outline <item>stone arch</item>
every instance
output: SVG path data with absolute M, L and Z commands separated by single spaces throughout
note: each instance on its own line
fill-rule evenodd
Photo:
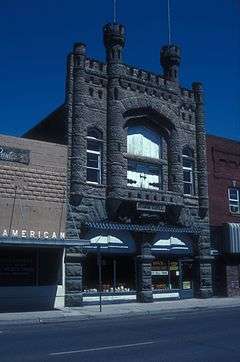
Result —
M 121 105 L 121 111 L 123 115 L 123 117 L 126 117 L 128 113 L 129 112 L 140 109 L 157 114 L 162 117 L 171 125 L 176 129 L 178 118 L 177 114 L 174 111 L 159 100 L 150 98 L 150 97 L 143 96 L 141 97 L 133 97 L 122 99 L 120 103 Z

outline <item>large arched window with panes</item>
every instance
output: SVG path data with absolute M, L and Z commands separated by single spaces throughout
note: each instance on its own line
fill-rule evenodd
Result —
M 151 128 L 141 124 L 129 125 L 128 129 L 127 140 L 128 167 L 127 176 L 127 185 L 129 186 L 150 189 L 158 189 L 162 188 L 162 170 L 160 160 L 162 157 L 162 140 L 161 136 L 158 132 Z
M 87 132 L 87 182 L 90 183 L 97 184 L 101 184 L 102 180 L 102 132 L 95 128 L 89 128 Z
M 184 147 L 182 154 L 183 170 L 183 178 L 184 194 L 187 195 L 194 195 L 195 191 L 194 176 L 194 154 L 193 150 L 190 147 L 186 146 L 188 147 Z

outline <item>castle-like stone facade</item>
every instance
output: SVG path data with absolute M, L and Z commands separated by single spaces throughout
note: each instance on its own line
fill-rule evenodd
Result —
M 156 289 L 173 288 L 174 283 L 181 289 L 184 283 L 181 271 L 184 267 L 184 258 L 191 257 L 192 280 L 185 283 L 195 296 L 208 297 L 212 295 L 211 255 L 208 210 L 208 191 L 203 89 L 201 83 L 194 82 L 191 89 L 182 88 L 179 82 L 179 73 L 181 57 L 180 48 L 175 45 L 164 46 L 160 52 L 160 62 L 163 68 L 163 76 L 127 65 L 123 61 L 123 52 L 125 44 L 125 30 L 121 24 L 107 24 L 102 31 L 106 53 L 106 63 L 89 58 L 84 44 L 77 43 L 68 58 L 65 104 L 24 136 L 26 137 L 66 144 L 68 148 L 68 199 L 66 229 L 69 239 L 78 237 L 88 239 L 97 234 L 100 238 L 114 230 L 118 233 L 118 239 L 127 244 L 125 232 L 134 240 L 135 249 L 132 255 L 135 261 L 136 289 L 137 300 L 143 302 L 152 302 L 154 293 L 153 280 L 158 275 L 160 281 L 155 283 Z M 66 249 L 66 305 L 81 305 L 83 294 L 85 273 L 82 268 L 87 258 L 81 247 Z M 163 248 L 158 245 L 177 237 L 179 242 L 184 239 L 188 239 L 188 247 Z M 174 271 L 177 282 L 172 283 L 170 275 L 175 266 L 170 266 L 173 256 L 180 267 Z M 168 270 L 161 271 L 162 260 L 168 264 Z M 164 274 L 169 276 L 168 283 L 163 281 Z M 158 263 L 157 270 L 152 270 Z
M 203 89 L 201 83 L 194 83 L 189 91 L 179 85 L 180 48 L 174 45 L 165 46 L 161 50 L 160 59 L 164 72 L 163 76 L 127 65 L 123 61 L 123 50 L 125 43 L 125 31 L 123 26 L 118 24 L 108 24 L 103 28 L 104 43 L 106 50 L 106 64 L 88 57 L 85 45 L 80 43 L 76 44 L 68 59 L 66 98 L 65 110 L 67 119 L 69 156 L 68 165 L 69 198 L 70 204 L 67 223 L 68 237 L 73 236 L 77 227 L 80 235 L 85 235 L 86 231 L 93 223 L 115 223 L 133 225 L 169 226 L 191 230 L 195 276 L 194 287 L 196 295 L 204 297 L 211 296 L 211 265 L 208 208 L 208 197 Z M 151 246 L 154 234 L 139 232 L 136 228 L 134 235 L 137 245 L 137 293 L 139 301 L 152 301 L 151 270 L 152 257 Z M 161 156 L 158 160 L 140 152 L 130 153 L 128 141 L 129 130 L 139 126 L 149 128 L 161 136 Z M 145 165 L 149 162 L 161 171 L 161 186 L 159 180 L 151 185 L 136 186 L 138 174 L 136 164 Z M 95 168 L 92 175 L 88 168 L 88 150 L 91 139 L 99 142 L 100 171 Z M 78 301 L 81 295 L 70 291 L 81 290 L 81 270 L 73 279 L 74 272 L 71 266 L 71 276 L 69 285 L 70 299 Z M 192 189 L 185 195 L 184 190 L 189 174 L 184 174 L 183 156 L 190 156 L 192 160 Z M 135 165 L 135 180 L 128 180 L 131 173 L 131 160 Z M 148 178 L 147 172 L 142 177 Z

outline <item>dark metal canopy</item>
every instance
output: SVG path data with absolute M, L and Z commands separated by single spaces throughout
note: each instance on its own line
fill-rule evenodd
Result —
M 90 244 L 89 240 L 81 239 L 45 239 L 23 238 L 16 238 L 12 237 L 8 238 L 4 238 L 0 238 L 0 246 L 21 246 L 42 247 L 54 247 L 75 246 L 87 246 Z
M 153 233 L 158 232 L 168 232 L 181 233 L 198 234 L 200 233 L 200 229 L 196 227 L 186 228 L 170 226 L 166 226 L 157 224 L 131 224 L 133 223 L 125 224 L 118 223 L 96 222 L 89 222 L 84 224 L 85 228 L 90 230 L 92 229 L 96 230 L 97 229 L 104 230 L 119 231 L 123 230 L 139 232 Z

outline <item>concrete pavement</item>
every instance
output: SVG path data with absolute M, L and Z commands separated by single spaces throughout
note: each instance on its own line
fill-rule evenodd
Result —
M 14 313 L 0 313 L 0 325 L 13 324 L 25 324 L 48 323 L 54 323 L 58 322 L 82 320 L 97 319 L 103 319 L 123 317 L 138 315 L 151 315 L 176 313 L 185 312 L 196 310 L 202 310 L 240 307 L 240 300 L 239 296 L 234 298 L 222 298 L 200 299 L 188 299 L 177 301 L 163 301 L 146 304 L 134 303 L 119 304 L 103 305 L 101 313 L 99 310 L 99 306 L 86 306 L 79 308 L 66 308 L 57 310 L 45 311 L 20 312 Z

